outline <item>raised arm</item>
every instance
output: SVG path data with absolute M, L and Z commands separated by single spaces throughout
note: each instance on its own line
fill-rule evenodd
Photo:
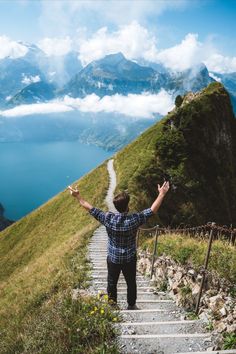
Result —
M 165 181 L 161 187 L 160 186 L 158 183 L 158 190 L 159 194 L 156 199 L 153 203 L 151 207 L 151 209 L 153 213 L 157 213 L 157 212 L 160 207 L 165 196 L 169 189 L 169 183 L 167 180 L 166 183 Z
M 77 189 L 73 189 L 70 185 L 68 188 L 70 191 L 72 196 L 76 198 L 79 202 L 81 206 L 85 208 L 86 210 L 90 211 L 93 207 L 90 203 L 86 201 L 81 197 L 80 193 Z

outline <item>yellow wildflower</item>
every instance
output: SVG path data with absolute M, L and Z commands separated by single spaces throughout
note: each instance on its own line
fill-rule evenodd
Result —
M 103 307 L 100 311 L 101 314 L 104 314 L 104 310 Z
M 94 311 L 92 311 L 91 310 L 90 315 L 94 314 Z
M 94 309 L 95 312 L 99 309 L 95 306 Z
M 113 320 L 115 323 L 117 321 L 117 317 L 114 317 Z

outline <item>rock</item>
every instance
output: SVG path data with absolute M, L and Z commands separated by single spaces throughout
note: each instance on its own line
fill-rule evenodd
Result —
M 226 324 L 223 322 L 219 322 L 216 327 L 216 331 L 220 333 L 224 332 L 227 328 Z
M 234 319 L 232 314 L 229 314 L 227 318 L 227 322 L 230 324 L 234 322 Z
M 219 311 L 222 317 L 225 317 L 227 315 L 227 311 L 225 306 L 223 306 Z
M 172 290 L 173 294 L 177 294 L 178 292 L 179 282 L 176 282 L 172 284 Z
M 200 274 L 198 274 L 196 280 L 197 282 L 201 282 L 202 278 L 202 275 Z
M 209 321 L 209 317 L 206 312 L 202 312 L 199 316 L 199 317 L 204 323 L 208 323 Z
M 188 272 L 189 275 L 194 276 L 195 276 L 196 273 L 194 269 L 189 269 Z
M 219 312 L 219 311 L 224 305 L 224 300 L 220 294 L 209 298 L 209 308 L 214 312 Z
M 200 291 L 200 285 L 196 283 L 194 287 L 192 289 L 192 295 L 194 298 L 198 298 L 197 297 Z
M 175 277 L 176 281 L 180 281 L 182 279 L 183 275 L 183 271 L 181 271 L 178 267 L 178 270 L 175 275 Z
M 231 325 L 227 325 L 227 332 L 232 333 L 236 333 L 236 323 L 235 323 Z

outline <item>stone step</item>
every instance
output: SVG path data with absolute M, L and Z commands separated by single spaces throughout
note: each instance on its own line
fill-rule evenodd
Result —
M 101 275 L 105 275 L 103 276 L 107 275 L 107 270 L 96 270 L 92 269 L 92 272 L 94 276 Z M 142 275 L 137 275 L 136 278 L 137 280 L 141 280 L 146 281 L 146 277 L 145 279 Z M 119 279 L 124 279 L 124 277 L 122 273 L 120 273 Z
M 138 290 L 137 293 L 137 303 L 143 301 L 148 301 L 149 303 L 152 301 L 160 300 L 171 301 L 170 299 L 166 298 L 166 296 L 164 295 L 158 295 L 150 293 L 144 292 L 142 292 Z M 118 291 L 117 295 L 118 301 L 126 301 L 127 297 L 127 292 L 122 292 L 122 293 Z
M 95 277 L 97 278 L 92 278 L 91 281 L 96 285 L 100 285 L 102 287 L 107 287 L 107 278 L 101 278 Z M 137 281 L 137 287 L 145 286 L 149 286 L 149 282 L 147 281 Z M 119 280 L 118 283 L 118 287 L 122 285 L 123 286 L 127 285 L 126 284 L 125 280 Z
M 137 291 L 137 303 L 140 301 L 149 301 L 149 302 L 153 300 L 165 300 L 169 301 L 169 299 L 163 297 L 166 297 L 162 295 L 155 295 L 151 293 Z M 119 303 L 121 302 L 126 304 L 125 305 L 126 307 L 127 303 L 127 292 L 128 291 L 120 293 L 118 289 L 117 299 Z M 95 295 L 100 292 L 107 294 L 106 289 L 100 290 L 94 289 L 93 292 Z
M 107 271 L 105 272 L 98 272 L 94 273 L 96 272 L 91 271 L 90 275 L 94 276 L 93 277 L 93 278 L 97 278 L 106 280 L 107 278 Z M 148 280 L 145 279 L 141 276 L 137 276 L 136 279 L 137 282 L 146 282 L 147 284 Z M 122 275 L 121 274 L 118 281 L 119 283 L 119 280 L 124 282 L 125 280 L 124 276 Z
M 144 309 L 163 309 L 171 311 L 177 310 L 177 305 L 176 307 L 175 303 L 170 300 L 164 300 L 160 299 L 156 300 L 151 300 L 147 299 L 143 300 L 138 298 L 136 302 L 137 307 L 141 310 Z M 121 309 L 125 309 L 127 307 L 127 303 L 126 300 L 118 300 L 118 305 L 119 305 Z
M 91 275 L 91 281 L 93 281 L 93 283 L 98 283 L 98 282 L 103 286 L 107 286 L 107 277 L 101 276 L 102 277 L 96 276 L 92 276 L 92 273 Z M 147 286 L 149 285 L 147 281 L 139 280 L 137 278 L 137 282 L 136 282 L 138 287 L 141 286 Z M 121 285 L 126 285 L 126 284 L 125 280 L 119 280 L 118 282 L 118 286 Z
M 208 333 L 195 333 L 191 334 L 189 333 L 185 334 L 181 333 L 173 333 L 171 334 L 160 334 L 138 335 L 122 335 L 120 338 L 121 346 L 121 353 L 127 354 L 128 353 L 135 353 L 144 354 L 151 353 L 166 354 L 170 354 L 182 352 L 201 350 L 205 350 L 211 346 L 211 339 Z
M 174 334 L 184 333 L 182 334 L 191 333 L 199 333 L 204 332 L 202 323 L 201 321 L 187 320 L 180 320 L 178 321 L 157 321 L 143 322 L 145 321 L 137 322 L 124 322 L 119 324 L 121 329 L 121 333 L 125 335 L 126 334 L 144 334 L 142 335 L 149 334 L 171 334 L 176 333 Z
M 166 310 L 168 309 L 152 308 L 154 309 L 133 310 L 121 310 L 120 313 L 124 322 L 140 322 L 145 321 L 143 322 L 160 321 L 168 321 L 181 320 L 183 313 L 184 312 L 179 309 L 174 311 Z
M 155 288 L 147 287 L 141 287 L 143 286 L 137 288 L 138 291 L 142 291 L 144 293 L 150 293 L 154 294 L 154 292 Z M 126 293 L 127 289 L 127 286 L 123 287 L 124 286 L 118 286 L 117 288 L 120 294 L 122 292 Z M 156 295 L 167 295 L 163 292 L 155 292 Z M 101 290 L 101 291 L 105 289 L 105 287 L 98 287 L 100 286 L 96 287 L 96 290 Z
M 209 354 L 236 354 L 236 349 L 231 349 L 229 350 L 224 350 L 210 351 L 206 350 L 208 351 L 203 351 L 191 352 L 193 351 L 189 352 L 178 352 L 178 353 L 179 354 L 204 354 L 202 353 Z M 177 354 L 177 353 L 173 353 L 173 354 Z

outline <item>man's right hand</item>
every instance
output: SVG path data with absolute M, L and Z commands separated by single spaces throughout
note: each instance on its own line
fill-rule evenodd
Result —
M 169 181 L 165 181 L 161 187 L 158 183 L 158 189 L 159 195 L 165 196 L 165 195 L 168 191 L 170 186 L 169 185 Z

